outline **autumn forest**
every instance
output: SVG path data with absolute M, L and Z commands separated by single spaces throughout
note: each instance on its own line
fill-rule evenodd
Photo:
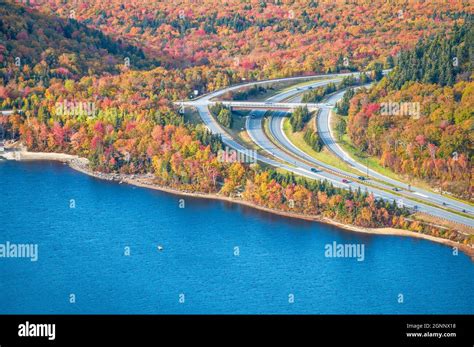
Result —
M 438 228 L 410 218 L 410 211 L 360 190 L 335 188 L 330 182 L 310 180 L 260 164 L 226 163 L 218 160 L 217 152 L 225 147 L 221 138 L 210 133 L 204 125 L 190 120 L 173 103 L 241 82 L 282 77 L 356 71 L 369 72 L 363 81 L 349 82 L 344 88 L 373 81 L 373 87 L 350 92 L 337 107 L 347 126 L 340 130 L 358 148 L 377 159 L 381 165 L 409 179 L 415 178 L 461 199 L 473 201 L 474 185 L 473 167 L 474 85 L 472 78 L 474 55 L 473 4 L 460 1 L 382 1 L 375 7 L 372 1 L 230 0 L 217 4 L 212 0 L 149 1 L 145 8 L 137 1 L 27 1 L 19 2 L 0 0 L 0 110 L 14 110 L 13 115 L 0 116 L 1 134 L 5 140 L 19 140 L 31 151 L 75 154 L 88 159 L 92 170 L 107 173 L 134 174 L 153 174 L 156 185 L 241 199 L 266 208 L 318 216 L 363 227 L 395 227 L 444 237 L 466 243 L 473 242 L 471 238 L 453 229 Z M 390 102 L 420 102 L 420 114 L 416 118 L 406 114 L 381 115 L 381 103 Z M 342 86 L 316 89 L 306 96 L 306 102 L 319 102 Z M 228 127 L 232 126 L 232 114 L 219 108 L 215 116 Z M 292 126 L 300 131 L 308 119 L 301 113 L 292 118 Z M 307 133 L 307 139 L 319 151 L 322 146 L 316 134 Z M 381 75 L 382 69 L 392 69 L 387 77 Z

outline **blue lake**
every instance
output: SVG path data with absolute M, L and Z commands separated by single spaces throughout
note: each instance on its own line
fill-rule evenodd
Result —
M 185 208 L 179 208 L 179 196 L 95 179 L 74 171 L 65 165 L 54 163 L 19 163 L 2 161 L 0 165 L 1 196 L 0 203 L 0 243 L 38 244 L 39 257 L 35 263 L 25 258 L 0 258 L 0 313 L 146 313 L 320 313 L 327 314 L 352 313 L 474 313 L 474 262 L 464 253 L 454 256 L 451 248 L 427 241 L 401 237 L 364 235 L 346 231 L 328 225 L 288 219 L 229 203 L 208 200 L 185 198 Z M 364 244 L 365 261 L 350 258 L 325 258 L 325 244 Z M 75 295 L 75 303 L 70 303 L 71 294 Z M 126 247 L 130 249 L 130 256 L 125 255 Z M 72 198 L 76 208 L 70 208 Z M 157 250 L 158 245 L 164 246 L 162 251 Z

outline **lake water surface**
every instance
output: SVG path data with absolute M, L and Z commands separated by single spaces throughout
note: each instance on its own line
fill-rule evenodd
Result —
M 0 165 L 1 198 L 0 242 L 38 244 L 39 257 L 36 263 L 24 258 L 0 258 L 0 313 L 310 313 L 474 313 L 474 263 L 464 253 L 454 256 L 451 248 L 424 240 L 391 236 L 360 235 L 323 224 L 294 220 L 219 201 L 185 198 L 185 208 L 179 208 L 179 196 L 100 180 L 84 175 L 58 163 L 20 163 L 2 161 Z M 341 244 L 364 244 L 364 260 L 325 257 L 325 245 L 334 243 Z M 76 303 L 70 303 L 71 294 L 75 295 Z M 130 256 L 125 255 L 126 247 L 130 249 Z M 164 246 L 162 251 L 157 250 L 158 245 Z

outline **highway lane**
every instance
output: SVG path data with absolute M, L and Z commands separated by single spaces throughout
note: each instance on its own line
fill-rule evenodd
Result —
M 311 171 L 312 167 L 284 151 L 270 141 L 264 132 L 262 126 L 262 118 L 266 111 L 258 110 L 254 110 L 249 114 L 252 115 L 246 118 L 246 129 L 249 136 L 252 140 L 255 143 L 267 153 L 286 162 L 302 168 L 310 173 L 314 176 L 320 179 L 326 179 L 339 187 L 347 188 L 350 186 L 346 183 L 342 182 L 340 178 L 324 171 L 314 172 Z M 282 100 L 291 98 L 305 90 L 338 81 L 336 78 L 331 80 L 323 81 L 314 83 L 303 88 L 293 88 L 283 93 L 271 97 L 266 101 L 278 102 Z M 279 114 L 284 114 L 281 111 Z
M 316 78 L 320 79 L 324 78 L 326 82 L 327 79 L 336 80 L 340 80 L 347 76 L 359 76 L 361 73 L 356 72 L 352 73 L 329 74 L 323 75 L 303 76 L 286 78 L 282 78 L 267 80 L 256 81 L 235 85 L 228 87 L 212 92 L 208 93 L 189 101 L 175 102 L 178 104 L 193 106 L 202 105 L 208 105 L 211 100 L 217 97 L 221 96 L 226 93 L 247 87 L 250 87 L 263 84 L 293 81 L 297 82 Z M 287 91 L 278 95 L 285 95 L 286 93 L 290 93 L 296 90 L 304 90 L 309 88 L 309 85 L 300 88 L 296 87 L 295 88 L 291 88 Z
M 244 153 L 250 149 L 243 146 L 239 143 L 234 140 L 220 125 L 214 118 L 209 111 L 207 106 L 201 106 L 196 107 L 203 121 L 206 126 L 212 133 L 221 135 L 223 143 L 227 146 L 235 149 L 239 151 Z M 259 161 L 277 168 L 280 168 L 304 177 L 314 179 L 321 179 L 321 177 L 307 169 L 292 166 L 287 163 L 281 163 L 265 156 L 257 155 L 257 160 Z M 337 186 L 342 187 L 345 185 L 339 182 L 335 182 Z
M 335 177 L 323 171 L 315 172 L 310 171 L 312 167 L 304 163 L 290 155 L 273 144 L 267 137 L 264 132 L 262 125 L 262 118 L 265 112 L 266 111 L 253 111 L 253 117 L 248 117 L 246 121 L 246 126 L 247 132 L 252 141 L 269 154 L 295 166 L 301 168 L 310 173 L 312 177 L 319 179 L 326 179 L 338 187 L 349 188 L 348 183 L 343 183 L 339 177 Z

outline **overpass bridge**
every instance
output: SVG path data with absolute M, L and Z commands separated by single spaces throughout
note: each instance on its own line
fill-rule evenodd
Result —
M 260 102 L 238 101 L 207 101 L 206 103 L 208 106 L 217 104 L 219 103 L 231 109 L 236 110 L 273 110 L 280 111 L 293 112 L 296 108 L 301 107 L 307 107 L 310 112 L 315 111 L 320 108 L 325 106 L 325 104 L 313 103 L 295 103 L 273 102 Z M 176 104 L 184 106 L 190 105 L 194 105 L 196 102 L 177 102 Z
M 252 102 L 230 101 L 222 101 L 221 103 L 231 109 L 238 110 L 271 110 L 286 111 L 290 112 L 294 111 L 297 107 L 307 107 L 309 111 L 315 111 L 322 106 L 322 104 L 310 103 L 293 103 L 271 102 Z M 210 102 L 215 104 L 217 102 Z

